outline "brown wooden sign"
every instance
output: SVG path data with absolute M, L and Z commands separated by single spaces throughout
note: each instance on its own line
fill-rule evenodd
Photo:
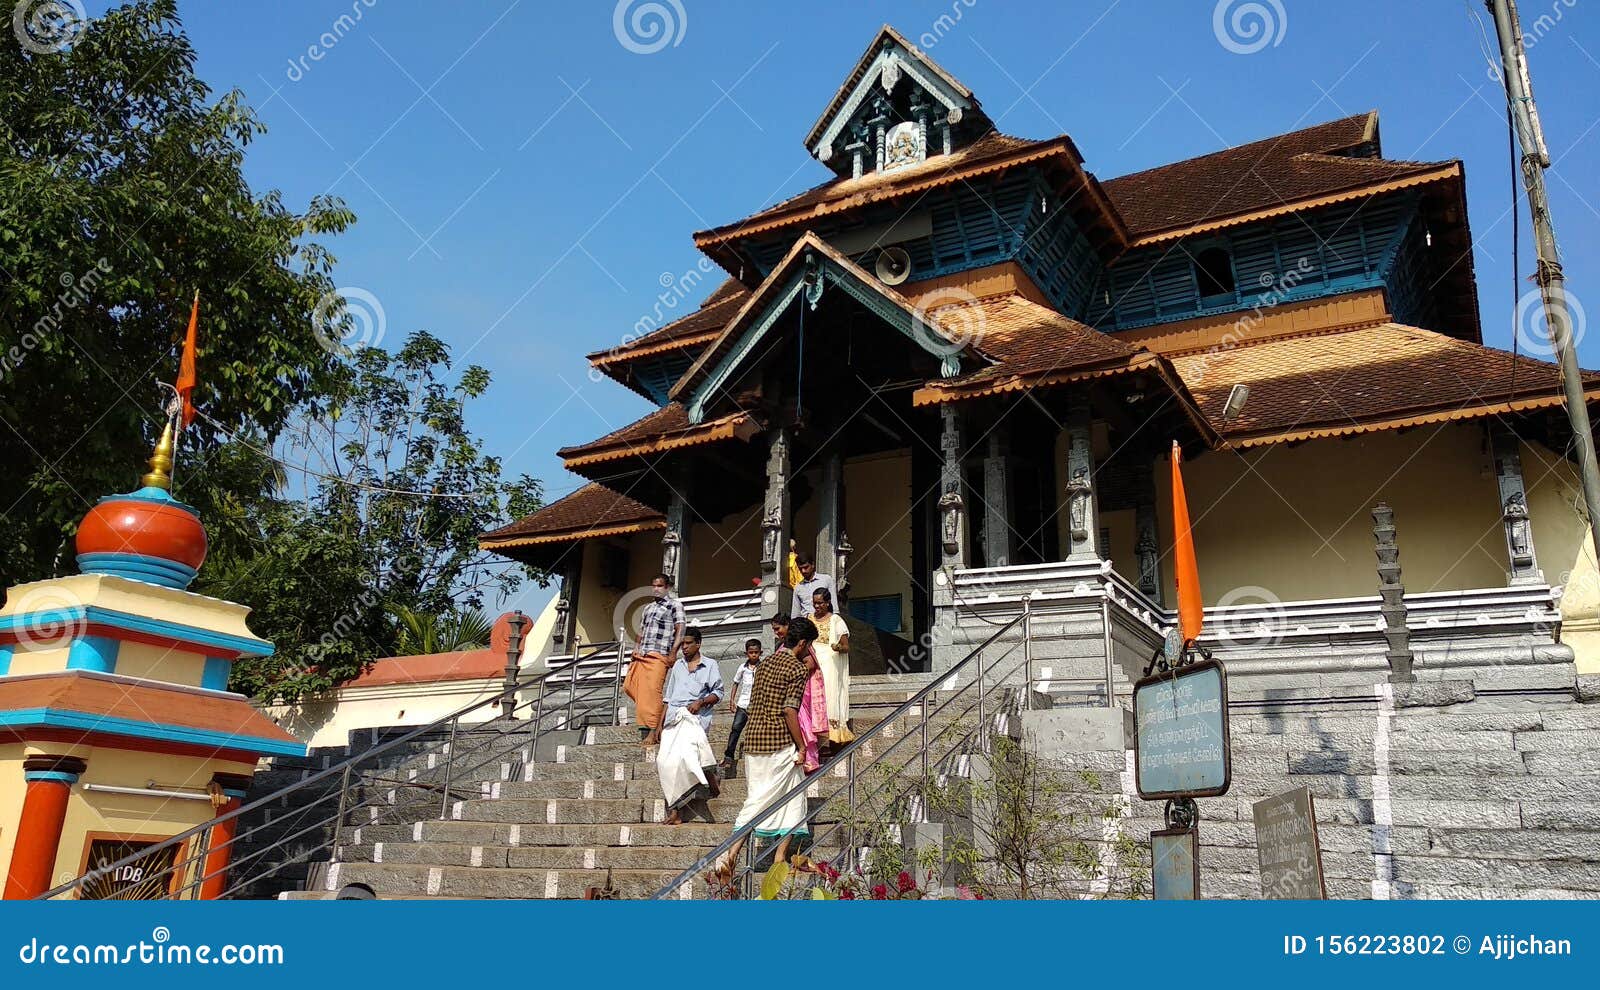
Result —
M 1267 899 L 1327 899 L 1314 808 L 1314 799 L 1308 788 L 1302 787 L 1289 792 L 1257 802 L 1253 806 L 1257 838 L 1262 898 Z

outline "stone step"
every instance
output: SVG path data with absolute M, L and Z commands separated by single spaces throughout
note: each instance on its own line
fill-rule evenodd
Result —
M 695 864 L 709 847 L 691 846 L 662 847 L 634 846 L 602 846 L 585 848 L 574 846 L 478 846 L 442 843 L 375 843 L 341 848 L 341 863 L 362 862 L 488 868 L 551 869 L 636 869 L 681 871 Z
M 620 799 L 659 800 L 662 796 L 659 778 L 652 776 L 620 781 L 609 779 L 573 781 L 516 781 L 484 783 L 480 794 L 482 798 L 500 800 L 560 800 L 591 799 L 612 800 Z M 726 779 L 721 781 L 722 798 L 743 801 L 749 786 L 744 779 Z
M 350 883 L 365 883 L 383 898 L 435 897 L 548 899 L 581 898 L 588 887 L 610 885 L 620 899 L 645 899 L 678 875 L 678 870 L 583 870 L 449 867 L 401 864 L 341 863 L 331 877 L 338 887 Z M 704 885 L 698 880 L 684 893 L 705 896 Z
M 449 820 L 419 822 L 403 831 L 367 837 L 363 829 L 363 841 L 394 841 L 441 842 L 477 845 L 551 846 L 601 847 L 606 846 L 669 847 L 695 847 L 705 851 L 719 844 L 732 833 L 731 824 L 691 822 L 676 826 L 653 823 L 625 824 L 581 824 L 569 825 L 494 823 Z

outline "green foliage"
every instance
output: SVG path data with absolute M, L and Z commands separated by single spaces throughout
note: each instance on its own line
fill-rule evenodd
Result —
M 487 370 L 469 366 L 451 381 L 448 347 L 435 337 L 419 331 L 392 354 L 377 348 L 362 349 L 336 379 L 325 405 L 293 418 L 279 443 L 283 460 L 305 465 L 317 474 L 290 472 L 301 489 L 297 500 L 262 492 L 257 513 L 237 522 L 247 533 L 212 553 L 195 590 L 255 605 L 251 627 L 277 644 L 275 657 L 236 664 L 232 688 L 260 697 L 291 700 L 336 686 L 378 657 L 458 650 L 487 645 L 491 622 L 480 610 L 490 592 L 497 600 L 514 592 L 527 572 L 477 548 L 477 534 L 539 507 L 541 486 L 528 476 L 502 481 L 500 459 L 486 455 L 466 424 L 465 406 L 491 383 Z
M 232 429 L 274 437 L 301 403 L 318 403 L 339 369 L 313 333 L 312 312 L 332 289 L 332 257 L 316 239 L 344 231 L 355 219 L 340 200 L 318 197 L 299 212 L 286 208 L 278 192 L 253 193 L 242 173 L 244 150 L 264 128 L 236 90 L 216 97 L 194 73 L 195 52 L 180 25 L 173 0 L 139 0 L 97 18 L 64 52 L 32 54 L 8 38 L 0 50 L 0 281 L 0 460 L 8 469 L 0 474 L 0 584 L 70 573 L 75 526 L 95 497 L 133 489 L 159 425 L 161 400 L 153 380 L 172 380 L 194 291 L 202 291 L 198 403 Z M 180 469 L 198 475 L 221 441 L 203 419 L 188 432 Z M 215 487 L 184 492 L 210 519 L 234 498 Z
M 462 609 L 443 614 L 433 613 L 421 613 L 402 605 L 393 605 L 389 610 L 399 623 L 396 656 L 423 655 L 486 648 L 489 643 L 494 621 L 479 609 Z

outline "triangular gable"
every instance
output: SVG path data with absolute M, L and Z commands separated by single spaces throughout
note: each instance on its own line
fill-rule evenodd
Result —
M 892 150 L 883 147 L 894 124 L 906 125 L 917 133 L 916 160 L 952 151 L 990 128 L 979 101 L 969 89 L 891 26 L 883 26 L 806 137 L 806 147 L 813 156 L 841 175 L 857 175 L 887 167 L 895 160 Z M 888 104 L 908 102 L 923 109 L 916 112 L 890 112 Z
M 950 378 L 962 372 L 961 356 L 965 354 L 978 361 L 986 358 L 968 342 L 954 338 L 903 296 L 876 279 L 810 231 L 799 239 L 715 340 L 671 389 L 671 398 L 685 403 L 690 423 L 702 422 L 709 398 L 734 377 L 784 312 L 808 289 L 808 275 L 820 280 L 823 287 L 812 294 L 837 286 L 919 346 L 941 359 L 941 372 Z

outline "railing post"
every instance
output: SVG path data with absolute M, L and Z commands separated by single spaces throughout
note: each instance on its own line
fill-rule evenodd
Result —
M 1031 604 L 1032 596 L 1031 592 L 1024 595 L 1022 606 L 1023 611 L 1021 626 L 1025 667 L 1025 681 L 1023 699 L 1023 710 L 1031 710 L 1032 705 L 1033 665 L 1033 655 L 1031 639 Z
M 847 849 L 853 865 L 856 860 L 856 821 L 857 813 L 855 789 L 856 780 L 855 773 L 855 750 L 851 750 L 847 758 L 847 792 L 849 808 L 849 814 L 847 834 Z
M 448 813 L 455 747 L 459 720 L 458 716 L 451 720 L 449 740 L 447 744 L 447 755 L 444 778 L 442 787 L 441 808 L 439 819 L 444 820 L 448 818 Z
M 1108 585 L 1102 585 L 1103 598 L 1102 609 L 1105 686 L 1106 696 L 1106 707 L 1111 708 L 1116 706 L 1114 682 L 1113 641 L 1111 625 L 1110 593 Z
M 337 860 L 340 836 L 348 806 L 348 801 L 350 786 L 350 766 L 346 765 L 341 775 L 340 794 L 338 808 L 334 823 L 333 835 L 330 843 L 331 859 Z
M 986 690 L 985 682 L 984 658 L 981 651 L 976 661 L 978 697 L 979 742 L 982 752 L 988 753 L 988 735 L 985 711 Z
M 613 725 L 622 725 L 620 711 L 620 694 L 625 643 L 623 634 L 625 629 L 619 626 L 617 632 L 615 665 L 613 670 L 611 707 L 613 712 Z

